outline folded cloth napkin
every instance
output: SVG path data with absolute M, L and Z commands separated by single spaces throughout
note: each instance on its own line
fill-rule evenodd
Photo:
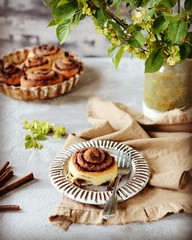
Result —
M 178 111 L 167 113 L 158 122 L 154 122 L 146 118 L 141 114 L 120 103 L 114 103 L 104 98 L 98 97 L 89 99 L 87 111 L 87 117 L 92 126 L 90 129 L 69 135 L 65 144 L 65 148 L 72 144 L 93 139 L 103 139 L 121 142 L 130 146 L 141 152 L 149 164 L 151 176 L 147 186 L 139 193 L 133 197 L 125 201 L 118 204 L 116 217 L 108 220 L 103 220 L 102 217 L 103 206 L 98 206 L 80 203 L 63 197 L 56 211 L 48 218 L 52 223 L 60 226 L 61 228 L 67 229 L 71 223 L 88 224 L 126 224 L 132 222 L 140 221 L 144 222 L 157 220 L 162 218 L 169 213 L 176 213 L 183 210 L 185 212 L 192 213 L 192 180 L 191 176 L 192 162 L 192 119 L 183 113 Z

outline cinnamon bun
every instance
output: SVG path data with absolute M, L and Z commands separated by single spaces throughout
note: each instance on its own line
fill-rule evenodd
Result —
M 21 86 L 26 87 L 33 87 L 44 86 L 57 84 L 62 82 L 63 81 L 62 76 L 50 69 L 41 69 L 34 71 L 29 73 L 29 74 L 23 76 L 20 81 Z
M 117 164 L 115 158 L 112 156 L 106 151 L 100 148 L 94 147 L 89 147 L 78 151 L 74 154 L 72 156 L 69 161 L 67 178 L 73 183 L 79 186 L 84 186 L 93 185 L 98 186 L 112 183 L 115 179 L 117 175 Z
M 33 57 L 27 58 L 25 62 L 24 61 L 23 69 L 26 73 L 27 74 L 36 70 L 43 69 L 49 69 L 51 64 L 50 60 L 49 59 L 44 57 L 39 57 L 35 56 Z
M 31 49 L 29 56 L 45 57 L 51 59 L 49 60 L 53 61 L 58 58 L 64 56 L 64 50 L 60 48 L 57 46 L 46 44 L 42 44 L 44 45 L 37 46 Z
M 3 59 L 4 62 L 6 63 L 10 63 L 20 68 L 22 68 L 24 63 L 24 62 L 28 56 L 29 50 L 27 49 L 22 49 L 24 50 L 19 50 L 17 51 L 4 56 Z
M 23 71 L 19 68 L 14 65 L 9 63 L 4 63 L 6 64 L 2 64 L 0 68 L 0 82 L 3 83 L 7 84 L 8 85 L 12 85 L 16 86 L 20 85 L 20 79 L 23 75 Z
M 64 79 L 68 79 L 72 77 L 76 74 L 78 73 L 79 69 L 80 68 L 79 63 L 73 56 L 69 55 L 68 57 L 59 58 L 53 62 L 52 67 L 52 69 L 62 75 Z

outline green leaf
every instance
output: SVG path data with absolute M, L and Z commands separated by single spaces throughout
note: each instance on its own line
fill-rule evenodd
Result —
M 77 27 L 80 21 L 80 19 L 81 21 L 83 16 L 82 12 L 79 13 L 74 15 L 73 17 L 72 24 L 76 27 Z
M 138 31 L 136 32 L 135 32 L 128 42 L 132 47 L 137 48 L 143 47 L 145 43 L 145 38 L 142 34 L 142 33 Z
M 57 7 L 57 5 L 60 0 L 50 0 L 48 1 L 43 1 L 44 5 L 52 10 Z
M 144 6 L 147 8 L 151 8 L 158 4 L 161 0 L 145 0 L 144 2 Z
M 40 141 L 44 141 L 48 139 L 47 138 L 45 135 L 40 134 L 36 136 L 36 139 Z
M 31 135 L 26 135 L 25 138 L 25 140 L 30 140 L 31 139 Z
M 59 0 L 58 5 L 57 3 L 57 7 L 58 7 L 67 3 L 71 2 L 71 0 Z
M 180 19 L 181 17 L 182 16 L 176 13 L 169 13 L 165 12 L 164 15 L 165 20 L 171 22 L 178 22 Z
M 39 149 L 41 149 L 43 147 L 39 142 L 35 141 L 33 141 L 33 147 Z
M 31 140 L 27 140 L 25 143 L 25 148 L 28 149 L 33 147 L 33 141 Z
M 146 60 L 145 63 L 145 73 L 150 73 L 155 72 L 159 70 L 163 64 L 163 52 L 162 54 L 161 49 L 155 49 L 149 56 Z
M 187 35 L 188 27 L 186 22 L 182 21 L 177 21 L 179 22 L 171 22 L 168 28 L 168 37 L 172 42 L 177 43 L 182 41 Z
M 54 18 L 52 19 L 51 19 L 48 25 L 48 27 L 54 26 L 58 24 L 55 18 Z
M 66 41 L 67 38 L 69 34 L 70 30 L 70 24 L 68 23 L 62 23 L 64 24 L 59 24 L 56 29 L 56 34 L 58 39 L 60 43 L 61 44 Z
M 139 31 L 138 31 L 134 33 L 134 38 L 137 40 L 141 47 L 144 46 L 145 42 L 145 38 L 141 32 Z
M 181 60 L 183 60 L 189 57 L 189 56 L 191 52 L 191 48 L 190 44 L 186 43 L 184 43 L 180 45 L 180 54 Z
M 100 8 L 102 6 L 102 2 L 98 0 L 91 0 L 96 7 Z
M 138 25 L 131 24 L 130 23 L 126 29 L 127 33 L 132 33 L 141 29 L 140 28 Z
M 92 19 L 92 20 L 95 26 L 100 26 L 99 22 L 98 21 L 94 16 Z
M 192 10 L 192 1 L 190 0 L 185 0 L 184 6 L 185 10 L 189 11 Z
M 108 19 L 103 10 L 103 8 L 101 8 L 97 10 L 96 13 L 96 18 L 100 24 L 100 26 L 106 25 L 104 24 L 106 23 Z
M 111 44 L 108 48 L 108 55 L 109 55 L 114 51 L 117 46 L 113 44 Z
M 116 12 L 118 17 L 120 17 L 121 3 L 121 1 L 117 1 L 116 6 Z
M 164 16 L 159 16 L 159 17 L 155 19 L 153 26 L 154 32 L 157 34 L 161 33 L 166 29 L 167 29 L 168 26 L 170 22 L 165 20 Z
M 114 54 L 112 58 L 112 62 L 113 62 L 116 68 L 117 69 L 121 60 L 122 57 L 125 51 L 124 48 L 124 46 L 121 46 L 118 51 Z
M 144 20 L 148 20 L 146 19 L 150 17 L 151 18 L 157 10 L 158 9 L 154 7 L 152 8 L 147 12 L 143 18 Z
M 177 0 L 161 0 L 161 4 L 166 7 L 170 9 L 171 8 L 175 6 L 177 2 Z
M 76 1 L 71 1 L 73 2 L 67 3 L 58 7 L 56 7 L 53 9 L 52 10 L 52 15 L 58 18 L 62 18 L 64 20 L 70 19 L 75 14 L 78 9 L 78 6 Z
M 63 21 L 62 19 L 52 18 L 54 19 L 51 19 L 48 25 L 48 27 L 51 27 L 57 25 Z

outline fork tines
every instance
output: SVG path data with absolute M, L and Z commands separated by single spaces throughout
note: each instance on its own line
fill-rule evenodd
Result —
M 130 162 L 131 158 L 130 153 L 120 152 L 118 152 L 117 159 L 118 167 L 124 168 L 128 168 L 130 166 Z

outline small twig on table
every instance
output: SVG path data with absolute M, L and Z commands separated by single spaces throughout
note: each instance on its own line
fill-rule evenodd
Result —
M 0 212 L 5 211 L 16 211 L 21 210 L 20 206 L 16 205 L 0 205 Z
M 0 175 L 4 172 L 9 164 L 9 161 L 6 161 L 4 165 L 0 168 Z
M 0 176 L 0 187 L 10 179 L 11 179 L 13 175 L 13 171 L 9 169 L 6 169 Z
M 0 188 L 0 197 L 7 193 L 8 192 L 15 189 L 28 182 L 34 179 L 34 177 L 33 173 L 31 173 L 27 175 L 22 178 L 21 178 L 18 180 L 4 187 Z

